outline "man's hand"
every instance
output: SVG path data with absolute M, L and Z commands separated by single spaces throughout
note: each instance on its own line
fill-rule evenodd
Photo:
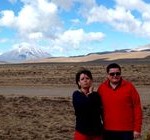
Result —
M 134 135 L 133 133 L 135 139 L 141 137 L 141 133 L 140 133 L 136 131 L 134 131 Z

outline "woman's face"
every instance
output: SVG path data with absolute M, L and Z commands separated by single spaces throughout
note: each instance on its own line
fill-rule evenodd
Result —
M 92 79 L 89 78 L 86 74 L 82 73 L 80 76 L 80 78 L 78 84 L 79 84 L 81 88 L 89 88 L 92 84 Z

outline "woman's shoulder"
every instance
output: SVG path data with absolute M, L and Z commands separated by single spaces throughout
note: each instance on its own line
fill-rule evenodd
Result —
M 81 94 L 82 93 L 78 90 L 76 90 L 73 92 L 73 96 Z
M 73 90 L 73 94 L 77 93 L 81 93 L 80 92 L 79 90 L 75 90 L 74 92 Z

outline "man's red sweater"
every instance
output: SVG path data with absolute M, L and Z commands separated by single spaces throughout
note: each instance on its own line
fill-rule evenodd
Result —
M 129 82 L 122 79 L 121 83 L 116 89 L 112 89 L 110 85 L 108 80 L 107 80 L 99 86 L 98 91 L 98 92 L 101 97 L 103 108 L 103 113 L 104 111 L 103 118 L 104 127 L 106 130 L 123 131 L 134 131 L 141 132 L 142 118 L 142 112 L 140 98 L 138 93 L 134 86 Z

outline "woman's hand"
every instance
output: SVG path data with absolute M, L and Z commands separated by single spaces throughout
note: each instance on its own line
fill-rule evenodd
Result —
M 89 91 L 88 95 L 89 94 L 92 93 L 94 89 L 94 86 L 90 86 Z

